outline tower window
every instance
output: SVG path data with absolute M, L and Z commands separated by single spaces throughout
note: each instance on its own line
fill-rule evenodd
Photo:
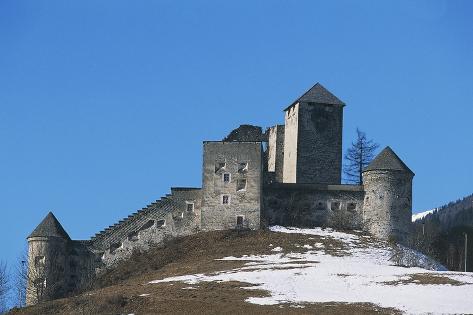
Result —
M 246 179 L 239 179 L 237 182 L 237 190 L 238 192 L 245 191 L 246 191 L 247 181 Z
M 225 169 L 226 167 L 226 163 L 224 162 L 218 162 L 217 164 L 216 162 L 215 169 L 215 173 L 219 172 L 220 171 Z
M 316 210 L 326 210 L 326 206 L 325 202 L 320 201 L 318 202 L 317 202 L 316 206 Z
M 347 206 L 347 210 L 350 211 L 355 211 L 356 209 L 356 203 L 348 203 Z
M 165 225 L 165 220 L 158 220 L 156 226 L 157 224 L 157 228 L 164 227 Z
M 246 173 L 248 170 L 248 162 L 240 162 L 238 166 L 238 173 Z
M 229 173 L 224 173 L 222 177 L 223 178 L 223 182 L 225 183 L 229 183 L 231 179 L 231 174 Z
M 340 210 L 340 202 L 331 202 L 331 210 L 334 211 Z
M 43 267 L 45 264 L 45 256 L 36 256 L 35 259 L 35 267 L 37 268 L 39 267 Z
M 194 211 L 194 203 L 192 202 L 187 202 L 187 211 L 192 212 Z
M 243 215 L 238 215 L 236 219 L 237 219 L 237 223 L 236 221 L 237 227 L 241 228 L 242 226 L 243 228 L 244 217 Z
M 222 203 L 223 205 L 227 205 L 230 204 L 230 196 L 228 195 L 222 195 Z

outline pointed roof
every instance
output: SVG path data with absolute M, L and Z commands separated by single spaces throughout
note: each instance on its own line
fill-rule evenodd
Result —
M 57 219 L 51 211 L 47 215 L 28 237 L 28 238 L 35 237 L 58 237 L 68 239 L 70 239 L 68 235 Z
M 300 97 L 296 100 L 289 106 L 285 110 L 285 111 L 294 104 L 298 102 L 307 102 L 323 104 L 336 105 L 340 105 L 345 106 L 345 103 L 343 102 L 334 95 L 319 83 L 318 82 L 313 86 Z
M 388 145 L 387 147 L 380 152 L 376 157 L 363 171 L 364 172 L 372 170 L 391 170 L 408 172 L 414 174 L 400 158 L 396 154 Z

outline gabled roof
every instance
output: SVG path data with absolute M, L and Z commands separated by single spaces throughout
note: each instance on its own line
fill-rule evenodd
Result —
M 396 154 L 388 145 L 387 147 L 380 152 L 376 157 L 363 171 L 364 172 L 372 170 L 392 170 L 408 172 L 414 174 L 400 158 Z
M 28 237 L 28 238 L 35 237 L 58 237 L 66 239 L 70 239 L 68 235 L 57 219 L 51 211 L 47 215 Z
M 343 102 L 334 95 L 319 83 L 318 82 L 300 97 L 284 110 L 285 111 L 294 104 L 298 102 L 307 102 L 323 104 L 335 105 L 339 105 L 343 106 L 346 104 Z

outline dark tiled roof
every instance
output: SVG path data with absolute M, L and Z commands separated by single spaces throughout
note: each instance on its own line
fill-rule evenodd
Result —
M 400 158 L 396 154 L 388 145 L 383 151 L 377 155 L 377 157 L 362 171 L 379 170 L 390 170 L 403 171 L 408 172 L 414 174 Z
M 336 105 L 340 105 L 344 106 L 346 104 L 343 102 L 334 95 L 319 83 L 317 83 L 312 87 L 300 97 L 296 100 L 289 106 L 284 110 L 286 110 L 293 105 L 298 102 L 307 102 L 323 104 Z
M 27 238 L 36 237 L 59 237 L 67 239 L 70 239 L 68 235 L 57 219 L 52 212 L 49 212 L 43 220 Z

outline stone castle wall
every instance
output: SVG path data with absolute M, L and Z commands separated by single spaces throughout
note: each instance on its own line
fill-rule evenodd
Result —
M 336 227 L 346 229 L 361 229 L 362 225 L 362 215 L 364 191 L 362 186 L 348 185 L 328 185 L 306 184 L 273 184 L 264 187 L 263 201 L 264 205 L 263 222 L 267 225 L 274 225 L 295 226 L 312 227 L 316 226 L 327 227 Z
M 260 225 L 262 178 L 262 146 L 260 142 L 204 142 L 203 182 L 201 224 L 204 231 L 213 230 L 232 229 L 237 227 L 237 222 L 241 223 L 241 228 L 258 229 Z M 242 222 L 237 221 L 240 215 Z
M 364 200 L 363 217 L 364 215 L 364 227 L 367 231 L 376 236 L 383 239 L 393 239 L 404 243 L 408 238 L 412 215 L 412 179 L 413 175 L 405 172 L 380 170 L 374 171 L 368 171 L 363 173 L 363 181 L 366 192 Z
M 103 230 L 87 241 L 71 241 L 65 232 L 65 238 L 29 237 L 29 270 L 33 273 L 42 269 L 36 278 L 47 279 L 46 299 L 61 297 L 84 285 L 97 274 L 131 256 L 134 251 L 144 251 L 169 239 L 193 234 L 202 231 L 230 229 L 258 229 L 262 226 L 275 225 L 310 227 L 316 226 L 349 229 L 363 229 L 381 238 L 393 237 L 402 242 L 407 238 L 411 222 L 412 194 L 412 174 L 404 172 L 373 170 L 363 173 L 364 186 L 350 185 L 341 185 L 342 152 L 343 103 L 318 84 L 285 110 L 285 125 L 276 125 L 263 133 L 261 126 L 243 125 L 232 131 L 223 141 L 204 141 L 203 148 L 202 188 L 172 188 L 171 193 Z M 33 292 L 27 296 L 28 304 L 37 303 Z M 28 287 L 35 287 L 30 280 Z M 263 143 L 268 145 L 263 152 Z
M 276 182 L 282 183 L 283 181 L 284 150 L 284 143 L 285 125 L 277 125 L 270 128 L 269 129 L 267 156 L 268 161 L 267 162 L 268 167 L 267 171 L 274 174 L 273 177 Z
M 297 142 L 298 146 L 297 151 L 297 183 L 308 183 L 337 184 L 341 184 L 342 150 L 342 140 L 343 106 L 307 103 L 303 102 L 299 104 L 299 131 Z

